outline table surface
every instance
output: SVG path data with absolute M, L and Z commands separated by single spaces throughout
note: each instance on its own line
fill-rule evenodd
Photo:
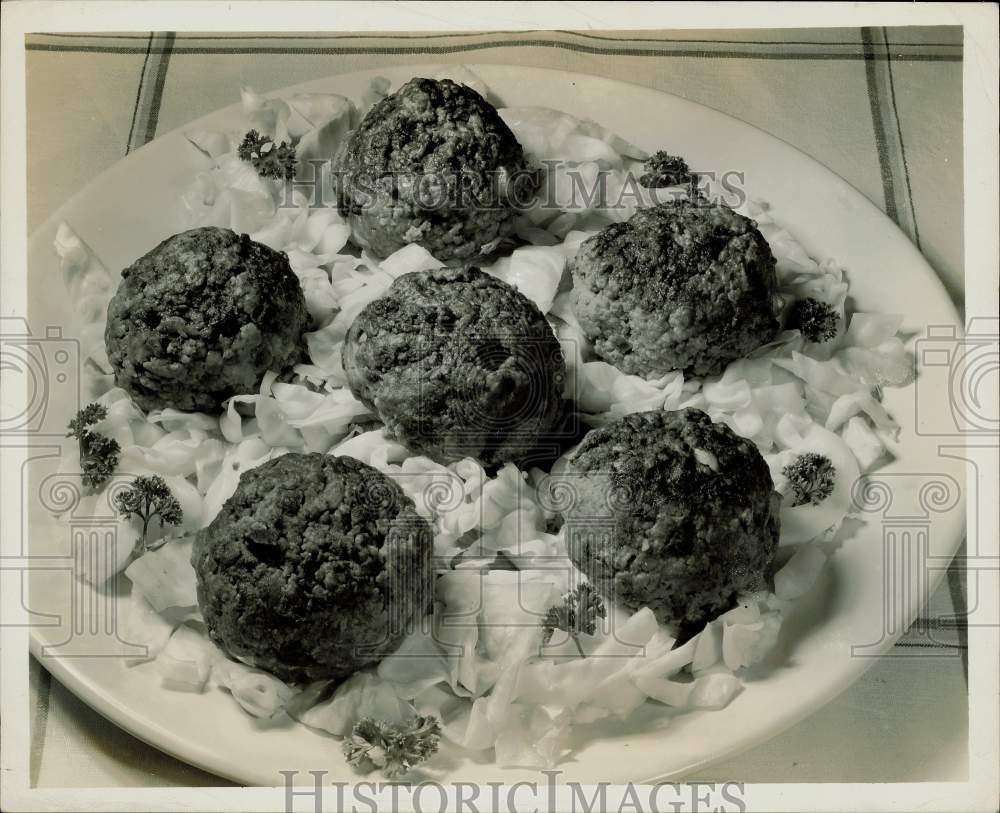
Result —
M 961 311 L 963 305 L 962 154 L 962 33 L 959 27 L 602 32 L 500 32 L 438 35 L 326 34 L 35 34 L 27 38 L 28 220 L 30 231 L 98 174 L 153 137 L 237 100 L 240 83 L 265 92 L 324 76 L 396 64 L 493 62 L 569 70 L 624 80 L 669 92 L 736 116 L 800 148 L 842 176 L 888 214 L 928 258 Z M 753 750 L 706 769 L 689 779 L 756 782 L 882 782 L 966 780 L 968 713 L 964 577 L 957 566 L 949 571 L 917 624 L 849 690 L 802 723 Z M 173 759 L 116 728 L 83 704 L 32 659 L 32 786 L 49 787 L 216 786 L 232 784 Z

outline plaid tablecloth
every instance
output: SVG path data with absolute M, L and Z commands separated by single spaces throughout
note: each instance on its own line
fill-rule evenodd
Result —
M 490 62 L 563 69 L 620 79 L 673 93 L 736 116 L 795 145 L 841 175 L 887 213 L 926 255 L 960 308 L 963 294 L 962 180 L 962 35 L 959 27 L 609 32 L 511 32 L 428 34 L 219 34 L 130 33 L 109 35 L 39 34 L 27 38 L 29 228 L 33 229 L 72 194 L 119 159 L 156 136 L 234 101 L 241 82 L 266 92 L 327 75 L 396 64 Z M 967 723 L 965 588 L 959 570 L 952 569 L 915 627 L 851 689 L 804 722 L 766 744 L 690 778 L 721 781 L 912 781 L 965 779 Z M 32 784 L 53 787 L 229 784 L 162 754 L 102 720 L 33 661 Z

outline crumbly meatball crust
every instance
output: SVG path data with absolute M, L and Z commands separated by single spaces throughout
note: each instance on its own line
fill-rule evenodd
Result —
M 341 677 L 373 663 L 394 649 L 429 606 L 433 585 L 431 530 L 396 483 L 371 467 L 350 457 L 289 453 L 242 474 L 237 489 L 214 521 L 197 535 L 192 558 L 197 575 L 198 601 L 212 640 L 232 656 L 289 680 L 310 680 Z
M 779 531 L 778 502 L 767 465 L 754 444 L 695 408 L 678 411 L 634 413 L 589 433 L 570 459 L 570 478 L 577 502 L 567 513 L 567 539 L 572 560 L 585 572 L 603 596 L 632 609 L 649 606 L 661 622 L 682 625 L 703 622 L 731 607 L 736 594 L 759 588 L 766 579 L 777 547 Z
M 366 306 L 347 332 L 343 356 L 348 382 L 355 395 L 379 415 L 392 435 L 419 452 L 445 463 L 472 455 L 488 466 L 525 457 L 561 416 L 564 364 L 560 346 L 539 308 L 514 288 L 474 267 L 407 273 L 394 282 L 385 295 Z
M 516 203 L 525 204 L 535 185 L 534 175 L 528 172 L 521 145 L 491 105 L 471 88 L 451 81 L 415 78 L 371 108 L 334 162 L 341 175 L 338 196 L 340 209 L 350 220 L 354 240 L 381 258 L 410 243 L 419 243 L 440 261 L 452 264 L 489 252 L 511 231 Z
M 144 410 L 170 406 L 185 411 L 218 412 L 223 401 L 232 395 L 255 392 L 265 371 L 281 371 L 299 360 L 301 335 L 309 322 L 302 288 L 285 255 L 227 229 L 206 226 L 169 237 L 122 272 L 122 280 L 109 305 L 105 341 L 117 384 L 127 390 Z
M 574 310 L 585 333 L 592 342 L 596 353 L 626 373 L 653 377 L 677 369 L 696 376 L 719 374 L 727 364 L 773 339 L 778 329 L 774 301 L 777 285 L 773 255 L 754 222 L 721 205 L 678 200 L 639 210 L 627 222 L 612 224 L 584 242 L 572 265 Z

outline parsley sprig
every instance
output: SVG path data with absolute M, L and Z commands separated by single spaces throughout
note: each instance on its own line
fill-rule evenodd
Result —
M 606 609 L 603 601 L 591 584 L 583 583 L 562 597 L 562 604 L 549 607 L 542 621 L 543 633 L 543 645 L 548 644 L 555 630 L 561 630 L 567 632 L 573 641 L 581 657 L 586 657 L 578 637 L 582 634 L 591 635 L 595 634 L 598 618 L 602 619 L 606 617 Z
M 112 475 L 120 460 L 121 449 L 119 443 L 113 438 L 93 431 L 89 428 L 105 419 L 108 413 L 107 408 L 97 402 L 89 404 L 78 412 L 68 425 L 69 430 L 65 437 L 76 437 L 79 447 L 79 457 L 84 485 L 94 489 L 100 488 Z
M 798 456 L 790 463 L 783 468 L 782 473 L 788 480 L 793 494 L 793 507 L 809 504 L 819 505 L 832 494 L 836 480 L 836 470 L 829 458 L 818 453 L 808 452 Z
M 182 521 L 183 513 L 179 502 L 173 495 L 164 479 L 157 475 L 136 477 L 131 486 L 115 495 L 114 503 L 121 516 L 126 519 L 136 516 L 142 520 L 142 529 L 138 545 L 144 549 L 153 549 L 146 542 L 149 524 L 153 518 L 159 518 L 161 525 L 178 525 Z
M 344 740 L 343 749 L 349 764 L 365 772 L 379 767 L 385 777 L 391 779 L 406 774 L 416 765 L 426 760 L 438 750 L 441 732 L 439 722 L 435 717 L 418 715 L 403 723 L 391 724 L 368 717 L 361 719 Z
M 249 130 L 237 150 L 238 157 L 243 161 L 251 163 L 260 176 L 281 179 L 294 179 L 296 168 L 296 151 L 287 141 L 276 144 L 272 138 L 261 134 L 254 130 Z

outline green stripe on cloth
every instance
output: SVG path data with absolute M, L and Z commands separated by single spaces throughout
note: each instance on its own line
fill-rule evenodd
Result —
M 29 657 L 29 693 L 33 700 L 34 709 L 31 718 L 29 766 L 29 787 L 36 787 L 43 758 L 43 752 L 50 705 L 50 698 L 52 678 L 49 672 L 41 667 L 35 657 Z
M 147 48 L 141 71 L 137 88 L 136 98 L 125 151 L 127 155 L 132 147 L 135 130 L 141 102 L 146 70 L 154 37 L 151 33 L 148 37 Z
M 172 49 L 173 53 L 199 55 L 224 54 L 295 54 L 328 55 L 372 54 L 389 55 L 449 54 L 500 47 L 559 48 L 593 55 L 704 58 L 859 60 L 865 58 L 855 29 L 790 29 L 778 31 L 758 31 L 752 29 L 717 31 L 621 31 L 577 32 L 564 30 L 421 33 L 338 32 L 261 34 L 257 33 L 208 34 L 204 33 L 180 33 Z M 35 34 L 28 40 L 28 50 L 77 51 L 101 53 L 139 53 L 145 50 L 142 34 L 93 34 Z M 955 41 L 899 42 L 897 59 L 924 61 L 956 61 L 961 59 L 961 36 Z M 949 40 L 951 28 L 935 29 L 936 40 Z M 881 53 L 875 59 L 886 59 Z
M 225 54 L 273 54 L 344 55 L 358 53 L 377 55 L 423 54 L 435 55 L 467 52 L 500 47 L 522 47 L 559 48 L 581 53 L 611 56 L 626 56 L 772 60 L 850 60 L 869 59 L 880 61 L 888 59 L 887 54 L 875 54 L 870 57 L 848 51 L 782 51 L 724 50 L 711 48 L 689 49 L 651 49 L 629 47 L 603 48 L 575 43 L 544 40 L 523 39 L 519 40 L 499 40 L 451 46 L 441 45 L 408 46 L 354 47 L 259 46 L 251 47 L 199 46 L 179 47 L 162 51 L 153 48 L 152 53 L 168 53 L 198 55 Z M 122 47 L 99 45 L 64 45 L 44 43 L 33 43 L 26 46 L 28 50 L 133 54 L 142 53 L 146 50 L 138 47 Z M 962 60 L 960 55 L 944 53 L 907 53 L 899 59 L 910 61 L 955 62 Z
M 869 98 L 882 178 L 885 211 L 919 247 L 919 234 L 913 202 L 904 143 L 896 105 L 896 98 L 892 72 L 892 57 L 885 28 L 862 28 L 861 33 L 865 56 Z
M 175 36 L 172 32 L 150 34 L 146 48 L 126 150 L 126 154 L 150 141 L 155 137 L 160 105 Z
M 756 39 L 754 30 L 750 30 L 745 38 L 700 37 L 698 31 L 692 30 L 685 36 L 633 36 L 647 32 L 637 30 L 602 33 L 554 29 L 550 31 L 516 31 L 510 30 L 422 33 L 385 32 L 377 33 L 235 33 L 223 32 L 204 34 L 178 32 L 178 38 L 187 41 L 203 40 L 226 41 L 253 40 L 389 40 L 393 39 L 407 41 L 466 38 L 502 35 L 531 35 L 558 34 L 593 40 L 663 43 L 676 42 L 755 45 L 799 45 L 814 46 L 834 45 L 857 46 L 857 40 L 852 36 L 853 29 L 833 30 L 844 37 L 801 39 Z M 33 38 L 108 40 L 146 40 L 146 34 L 56 32 L 35 34 Z M 961 48 L 961 35 L 949 42 L 893 42 L 893 46 L 908 47 Z M 815 33 L 814 29 L 805 29 L 809 33 Z
M 967 543 L 964 541 L 955 558 L 949 566 L 946 576 L 952 612 L 950 616 L 943 616 L 939 619 L 944 623 L 954 625 L 958 642 L 967 649 L 968 645 L 968 595 L 966 565 L 967 549 Z M 962 661 L 963 675 L 968 686 L 968 654 L 963 654 Z

